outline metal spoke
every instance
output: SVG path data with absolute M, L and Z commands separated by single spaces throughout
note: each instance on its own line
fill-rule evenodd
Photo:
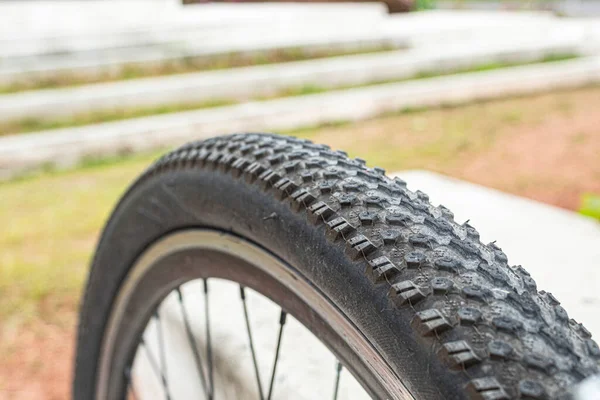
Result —
M 268 394 L 267 399 L 270 400 L 272 396 L 275 377 L 277 364 L 278 362 L 281 343 L 283 330 L 286 320 L 287 313 L 285 311 L 281 310 L 280 318 L 279 323 L 280 324 L 278 337 L 276 349 L 274 362 L 270 381 Z
M 336 370 L 337 368 L 336 375 L 336 379 L 335 383 L 333 399 L 336 400 L 337 400 L 339 388 L 340 378 L 342 368 L 342 364 L 338 361 L 337 360 L 337 365 Z
M 264 396 L 260 379 L 260 376 L 256 356 L 253 341 L 248 313 L 246 302 L 245 292 L 245 288 L 242 286 L 240 286 L 240 293 L 242 301 L 247 330 L 249 341 L 250 348 L 254 366 L 257 383 L 259 391 L 259 396 L 260 400 L 264 400 Z
M 193 351 L 193 355 L 204 391 L 207 398 L 210 398 L 209 393 L 209 389 L 207 386 L 205 375 L 199 351 L 197 346 L 196 339 L 192 331 L 190 326 L 187 312 L 184 304 L 182 291 L 179 286 L 176 290 L 177 292 L 181 308 L 181 311 L 184 321 L 185 328 L 188 340 Z
M 208 362 L 208 372 L 209 382 L 208 399 L 213 400 L 214 396 L 214 389 L 213 366 L 213 360 L 211 339 L 210 330 L 209 307 L 208 283 L 207 279 L 204 279 L 204 287 L 205 309 L 205 326 L 207 342 L 206 343 L 206 350 Z
M 146 344 L 144 339 L 142 337 L 140 344 L 146 351 L 147 356 L 150 362 L 152 368 L 157 376 L 161 382 L 165 393 L 165 398 L 168 400 L 172 399 L 171 398 L 168 387 L 167 381 L 161 370 L 160 370 L 157 362 L 150 349 Z
M 157 326 L 156 325 L 158 339 L 160 367 L 161 373 L 165 379 L 165 384 L 168 384 L 168 378 L 167 367 L 165 350 L 161 319 L 160 320 L 159 310 L 157 309 L 154 316 Z

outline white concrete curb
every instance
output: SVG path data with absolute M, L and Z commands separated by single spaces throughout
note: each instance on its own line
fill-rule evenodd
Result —
M 129 48 L 167 45 L 188 40 L 203 35 L 226 35 L 234 30 L 251 31 L 265 25 L 297 24 L 309 20 L 317 27 L 339 21 L 375 23 L 387 17 L 385 5 L 376 3 L 318 4 L 276 4 L 270 3 L 237 4 L 215 3 L 183 6 L 179 0 L 87 0 L 84 7 L 80 4 L 62 0 L 51 0 L 37 1 L 34 8 L 28 2 L 3 0 L 0 4 L 0 14 L 3 18 L 0 27 L 0 57 L 5 58 L 51 55 L 57 53 L 65 54 L 89 51 L 98 51 L 114 48 Z
M 0 139 L 0 176 L 6 178 L 27 170 L 49 164 L 56 165 L 68 165 L 90 156 L 104 156 L 129 151 L 138 151 L 178 144 L 193 139 L 239 131 L 284 130 L 342 120 L 354 121 L 405 108 L 451 104 L 585 85 L 600 82 L 600 56 L 538 65 L 516 67 L 499 70 L 450 76 L 317 94 L 165 115 L 148 117 L 97 125 L 5 137 Z
M 188 57 L 200 57 L 237 52 L 251 53 L 264 50 L 297 47 L 304 48 L 351 49 L 384 44 L 403 46 L 432 45 L 438 48 L 441 41 L 445 44 L 473 39 L 473 32 L 477 32 L 477 38 L 488 41 L 503 40 L 507 42 L 518 43 L 524 38 L 574 37 L 583 43 L 585 35 L 583 27 L 566 24 L 560 20 L 543 14 L 448 12 L 434 12 L 380 18 L 369 14 L 368 18 L 360 18 L 355 11 L 350 19 L 344 19 L 343 15 L 335 19 L 332 12 L 327 18 L 311 21 L 309 30 L 301 12 L 297 18 L 274 18 L 265 23 L 239 24 L 234 28 L 210 29 L 197 33 L 178 32 L 174 26 L 169 33 L 147 36 L 147 42 L 128 45 L 116 39 L 100 35 L 96 40 L 111 42 L 99 47 L 76 37 L 49 43 L 42 37 L 37 39 L 40 43 L 26 47 L 43 49 L 43 53 L 21 52 L 19 41 L 6 43 L 6 49 L 0 51 L 0 84 L 21 80 L 51 76 L 64 73 L 93 76 L 120 69 L 125 65 L 140 64 L 151 65 Z M 136 41 L 140 42 L 140 35 L 133 35 Z
M 309 85 L 328 88 L 410 78 L 421 72 L 445 73 L 493 62 L 530 62 L 542 60 L 546 56 L 561 54 L 576 54 L 579 43 L 568 36 L 542 41 L 523 41 L 518 44 L 504 43 L 486 43 L 471 41 L 439 48 L 428 48 L 386 53 L 349 56 L 272 65 L 258 66 L 171 76 L 123 81 L 50 90 L 43 90 L 4 95 L 0 95 L 0 120 L 12 120 L 22 118 L 55 118 L 96 111 L 118 110 L 172 104 L 186 104 L 218 99 L 246 100 L 253 97 L 278 94 L 281 90 Z

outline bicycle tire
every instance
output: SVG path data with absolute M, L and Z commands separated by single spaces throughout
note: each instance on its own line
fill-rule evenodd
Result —
M 389 365 L 415 399 L 510 399 L 514 398 L 549 399 L 569 397 L 576 384 L 600 371 L 600 349 L 584 326 L 570 319 L 553 294 L 537 290 L 535 282 L 523 267 L 509 267 L 507 257 L 496 244 L 481 244 L 477 231 L 467 223 L 457 224 L 448 208 L 430 205 L 427 194 L 409 191 L 403 180 L 387 178 L 383 169 L 366 167 L 364 160 L 347 158 L 346 153 L 304 140 L 269 134 L 235 134 L 187 144 L 159 159 L 127 191 L 105 227 L 94 258 L 81 309 L 73 389 L 74 399 L 95 399 L 95 381 L 103 336 L 115 297 L 135 258 L 154 242 L 171 233 L 191 227 L 207 227 L 229 232 L 258 244 L 297 269 L 352 322 Z M 154 215 L 139 211 L 154 206 Z

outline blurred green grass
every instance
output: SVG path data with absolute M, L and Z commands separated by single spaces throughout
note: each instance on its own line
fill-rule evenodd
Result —
M 87 264 L 101 226 L 107 218 L 111 208 L 124 189 L 143 169 L 154 156 L 144 156 L 116 162 L 111 165 L 96 165 L 69 172 L 44 174 L 38 177 L 0 184 L 0 196 L 2 203 L 0 210 L 0 221 L 5 221 L 0 240 L 0 316 L 17 315 L 25 319 L 44 316 L 43 309 L 52 310 L 63 306 L 74 307 L 82 285 Z
M 582 196 L 582 204 L 580 210 L 579 209 L 580 214 L 594 218 L 600 221 L 600 195 L 590 194 L 586 194 Z

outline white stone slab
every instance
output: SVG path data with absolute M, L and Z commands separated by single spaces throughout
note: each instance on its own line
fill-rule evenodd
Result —
M 50 54 L 60 51 L 64 53 L 118 47 L 166 43 L 176 40 L 189 40 L 191 35 L 199 33 L 209 33 L 227 36 L 234 31 L 250 37 L 259 29 L 263 32 L 281 33 L 282 28 L 288 31 L 312 31 L 316 30 L 335 31 L 341 28 L 350 28 L 355 31 L 381 29 L 407 33 L 411 31 L 434 32 L 462 31 L 466 28 L 472 31 L 477 28 L 479 34 L 504 27 L 526 29 L 533 24 L 537 30 L 560 21 L 547 14 L 537 13 L 518 14 L 510 12 L 500 16 L 493 13 L 471 12 L 431 12 L 408 15 L 388 16 L 382 3 L 295 4 L 291 3 L 283 4 L 203 4 L 180 7 L 173 1 L 141 1 L 137 0 L 105 1 L 87 0 L 84 6 L 71 1 L 5 2 L 0 3 L 0 13 L 3 23 L 0 27 L 0 46 L 2 57 Z
M 454 212 L 456 221 L 460 223 L 466 220 L 480 232 L 482 242 L 487 243 L 496 240 L 508 257 L 510 265 L 522 265 L 537 282 L 538 289 L 553 293 L 568 312 L 570 317 L 582 323 L 598 338 L 600 334 L 600 223 L 590 218 L 584 217 L 569 211 L 473 184 L 425 171 L 406 171 L 393 174 L 405 180 L 411 190 L 421 190 L 429 195 L 433 205 L 442 204 Z
M 477 39 L 488 42 L 501 40 L 507 43 L 518 43 L 525 38 L 536 38 L 577 37 L 580 43 L 584 43 L 585 27 L 578 24 L 569 24 L 545 14 L 533 13 L 429 12 L 397 16 L 383 16 L 379 13 L 365 13 L 365 18 L 356 12 L 346 13 L 344 4 L 338 16 L 331 12 L 317 18 L 316 13 L 300 12 L 257 12 L 252 4 L 239 14 L 248 16 L 247 20 L 227 25 L 227 19 L 223 24 L 194 29 L 175 24 L 169 28 L 130 32 L 126 34 L 107 32 L 95 33 L 88 38 L 84 33 L 59 37 L 41 36 L 20 40 L 7 40 L 0 44 L 0 82 L 8 82 L 35 76 L 47 76 L 65 72 L 81 74 L 96 75 L 127 64 L 146 63 L 162 64 L 166 61 L 188 57 L 197 57 L 234 52 L 253 52 L 276 48 L 295 47 L 355 48 L 368 45 L 386 44 L 419 46 L 430 45 L 436 47 L 458 41 Z M 272 10 L 286 10 L 285 5 L 271 5 Z
M 276 94 L 282 90 L 306 85 L 327 88 L 365 84 L 413 77 L 421 72 L 444 73 L 490 63 L 539 61 L 550 55 L 576 53 L 579 49 L 579 41 L 567 36 L 548 38 L 542 41 L 526 38 L 518 43 L 469 41 L 450 44 L 441 48 L 421 48 L 387 53 L 358 55 L 280 64 L 249 67 L 107 83 L 57 89 L 25 92 L 0 96 L 0 120 L 9 120 L 21 118 L 54 118 L 74 115 L 80 113 L 172 104 L 184 104 L 219 99 L 245 100 L 249 98 Z
M 237 25 L 250 25 L 260 24 L 270 21 L 290 21 L 306 18 L 321 20 L 331 20 L 339 17 L 371 19 L 384 17 L 387 13 L 384 4 L 372 3 L 299 4 L 291 3 L 280 4 L 268 3 L 208 3 L 183 6 L 181 0 L 88 0 L 84 3 L 79 3 L 68 0 L 41 0 L 24 2 L 20 0 L 3 0 L 0 4 L 0 14 L 4 23 L 0 26 L 0 44 L 5 44 L 10 41 L 31 40 L 49 38 L 64 40 L 78 36 L 82 37 L 104 34 L 122 35 L 170 31 L 185 31 L 189 29 L 209 29 L 219 27 L 223 29 Z M 122 45 L 131 44 L 126 41 Z
M 83 5 L 70 1 L 14 2 L 0 3 L 0 15 L 4 23 L 0 27 L 0 56 L 4 61 L 19 57 L 53 55 L 65 56 L 93 51 L 98 52 L 108 49 L 125 49 L 129 52 L 137 53 L 144 48 L 165 46 L 165 52 L 176 47 L 183 51 L 188 46 L 203 48 L 218 43 L 233 43 L 232 38 L 250 38 L 264 33 L 263 41 L 268 41 L 277 36 L 293 37 L 306 28 L 306 21 L 318 31 L 333 23 L 337 28 L 350 27 L 360 21 L 370 26 L 384 17 L 385 7 L 381 4 L 261 4 L 199 4 L 182 7 L 175 1 L 98 1 L 90 0 Z M 211 42 L 201 42 L 210 38 Z
M 190 140 L 238 131 L 286 130 L 343 120 L 353 121 L 368 118 L 407 107 L 433 106 L 532 93 L 548 90 L 586 85 L 600 81 L 600 58 L 588 58 L 559 62 L 411 81 L 258 102 L 252 102 L 238 105 L 148 117 L 96 125 L 4 137 L 0 139 L 0 177 L 4 178 L 46 165 L 71 165 L 89 156 L 104 156 L 176 145 Z

